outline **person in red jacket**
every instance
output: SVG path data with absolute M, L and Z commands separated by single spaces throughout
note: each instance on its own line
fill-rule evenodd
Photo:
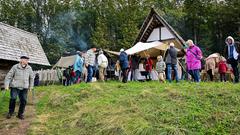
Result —
M 151 80 L 151 74 L 153 62 L 151 59 L 149 54 L 147 54 L 147 57 L 145 63 L 145 67 L 147 74 L 147 78 L 145 79 L 150 80 Z
M 227 66 L 225 59 L 221 56 L 220 61 L 218 65 L 218 66 L 220 77 L 221 83 L 222 81 L 226 82 L 226 73 L 228 69 Z

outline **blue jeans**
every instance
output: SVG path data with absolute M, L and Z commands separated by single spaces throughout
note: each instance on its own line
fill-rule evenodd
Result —
M 10 95 L 9 110 L 9 114 L 13 114 L 15 109 L 15 107 L 17 96 L 19 97 L 20 103 L 18 114 L 20 116 L 21 114 L 22 116 L 25 110 L 25 107 L 27 103 L 27 94 L 28 90 L 26 89 L 21 90 L 17 88 L 11 88 Z
M 195 82 L 200 82 L 200 73 L 199 69 L 194 69 L 196 70 L 190 70 L 187 72 L 191 75 Z
M 172 67 L 174 71 L 174 75 L 177 83 L 178 81 L 179 83 L 178 72 L 177 65 L 176 64 L 170 65 L 172 64 L 167 64 L 167 79 L 170 83 L 172 81 L 171 77 L 172 75 L 171 76 L 172 72 Z
M 91 82 L 92 81 L 93 73 L 93 66 L 89 65 L 88 65 L 87 69 L 88 73 L 87 78 L 87 82 Z

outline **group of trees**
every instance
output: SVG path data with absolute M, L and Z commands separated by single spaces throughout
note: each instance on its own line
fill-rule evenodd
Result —
M 58 58 L 66 51 L 86 50 L 92 46 L 104 48 L 118 51 L 121 47 L 126 48 L 131 47 L 145 18 L 152 7 L 167 20 L 167 21 L 185 40 L 192 39 L 201 47 L 205 54 L 209 54 L 213 52 L 217 52 L 221 53 L 225 44 L 224 41 L 229 34 L 239 41 L 240 29 L 240 4 L 239 0 L 110 0 L 106 1 L 100 0 L 2 0 L 0 3 L 0 21 L 37 34 L 44 49 L 51 63 L 55 63 Z

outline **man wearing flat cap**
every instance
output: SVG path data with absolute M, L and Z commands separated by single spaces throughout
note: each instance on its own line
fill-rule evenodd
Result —
M 29 57 L 25 55 L 24 55 L 20 57 L 20 61 L 18 64 L 14 65 L 8 73 L 5 78 L 5 89 L 8 90 L 10 86 L 10 94 L 9 111 L 7 117 L 9 119 L 11 118 L 14 112 L 17 96 L 19 97 L 20 103 L 19 109 L 18 113 L 17 118 L 22 119 L 24 119 L 24 112 L 27 101 L 27 94 L 29 89 L 30 91 L 33 87 L 34 81 L 34 75 L 32 69 L 28 64 Z

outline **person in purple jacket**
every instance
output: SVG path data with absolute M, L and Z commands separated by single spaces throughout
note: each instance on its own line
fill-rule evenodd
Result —
M 188 40 L 186 43 L 188 46 L 186 54 L 186 60 L 188 72 L 192 77 L 193 78 L 195 82 L 200 82 L 200 72 L 201 66 L 202 52 L 199 47 L 198 47 L 194 44 L 192 40 Z

